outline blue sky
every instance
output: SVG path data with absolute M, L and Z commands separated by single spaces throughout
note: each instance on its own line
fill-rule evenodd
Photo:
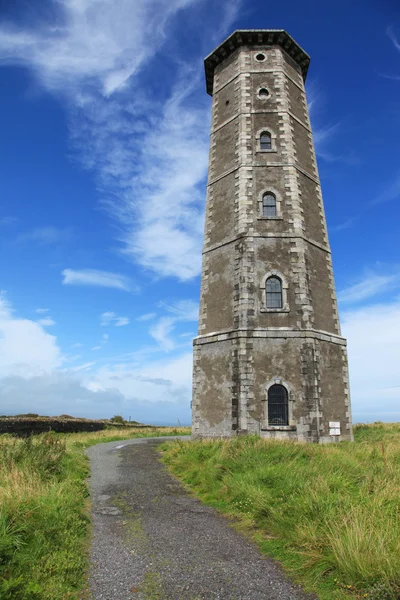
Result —
M 348 336 L 354 421 L 400 420 L 400 371 L 398 367 L 400 340 L 400 268 L 399 221 L 400 213 L 400 8 L 395 0 L 272 2 L 229 0 L 20 0 L 0 4 L 0 155 L 1 159 L 0 198 L 1 265 L 0 270 L 0 414 L 31 412 L 108 418 L 115 414 L 153 423 L 190 423 L 192 338 L 196 335 L 211 99 L 206 95 L 202 60 L 236 28 L 285 28 L 311 56 L 307 90 L 322 183 L 344 336 Z

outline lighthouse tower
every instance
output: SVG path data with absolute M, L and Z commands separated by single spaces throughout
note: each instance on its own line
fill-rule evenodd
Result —
M 341 336 L 331 258 L 323 204 L 304 86 L 310 58 L 284 30 L 246 30 L 235 32 L 205 59 L 207 92 L 212 96 L 212 116 L 198 337 L 194 339 L 193 410 L 193 434 L 197 437 L 214 437 L 253 433 L 269 437 L 317 442 L 352 440 L 346 340 Z

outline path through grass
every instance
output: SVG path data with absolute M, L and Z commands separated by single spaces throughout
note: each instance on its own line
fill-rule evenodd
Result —
M 178 477 L 205 502 L 236 518 L 236 525 L 255 539 L 263 551 L 280 560 L 289 571 L 309 589 L 316 590 L 320 598 L 328 600 L 349 597 L 376 600 L 400 600 L 400 424 L 356 426 L 356 444 L 310 445 L 261 439 L 255 436 L 213 441 L 175 442 L 164 446 L 164 460 Z
M 99 443 L 138 437 L 150 437 L 166 435 L 179 435 L 189 433 L 189 428 L 168 428 L 107 430 L 93 433 L 65 434 L 46 434 L 25 439 L 18 439 L 7 436 L 0 436 L 0 600 L 61 600 L 81 598 L 88 564 L 89 507 L 87 479 L 88 473 L 88 460 L 84 453 L 86 447 Z

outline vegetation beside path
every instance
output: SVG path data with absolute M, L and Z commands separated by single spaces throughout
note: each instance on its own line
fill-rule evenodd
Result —
M 23 439 L 17 439 L 7 435 L 0 436 L 0 600 L 60 600 L 81 598 L 88 566 L 89 507 L 87 477 L 89 473 L 88 460 L 84 453 L 85 448 L 95 444 L 131 438 L 189 434 L 190 428 L 123 428 L 88 433 L 66 434 L 48 433 Z
M 309 590 L 314 590 L 321 600 L 348 598 L 376 600 L 400 600 L 400 424 L 372 424 L 355 427 L 356 444 L 310 445 L 261 439 L 255 436 L 234 438 L 229 440 L 195 441 L 188 444 L 177 441 L 163 445 L 163 458 L 170 468 L 200 499 L 235 519 L 235 526 L 250 535 L 265 553 L 279 560 L 292 576 Z

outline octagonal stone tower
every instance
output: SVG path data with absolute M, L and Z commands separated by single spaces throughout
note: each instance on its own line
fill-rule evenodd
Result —
M 331 259 L 319 179 L 304 86 L 310 58 L 284 30 L 248 30 L 235 32 L 205 59 L 207 90 L 213 99 L 199 326 L 199 335 L 194 339 L 193 409 L 193 434 L 197 437 L 228 436 L 250 433 L 315 442 L 352 440 L 346 341 L 341 337 Z

